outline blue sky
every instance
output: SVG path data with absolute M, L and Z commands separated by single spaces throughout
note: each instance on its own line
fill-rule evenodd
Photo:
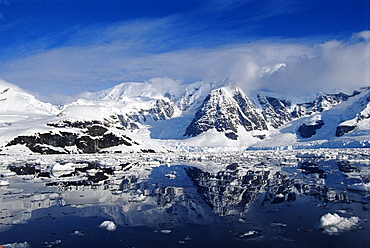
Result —
M 144 81 L 159 77 L 168 77 L 184 83 L 200 80 L 219 80 L 228 77 L 237 82 L 247 90 L 266 90 L 275 91 L 290 89 L 293 96 L 303 89 L 308 92 L 320 90 L 345 89 L 349 84 L 354 87 L 367 85 L 369 52 L 369 23 L 370 1 L 366 0 L 235 0 L 220 1 L 174 0 L 0 0 L 0 78 L 44 97 L 60 94 L 75 94 L 82 91 L 98 91 L 126 81 Z M 343 77 L 344 71 L 357 71 Z

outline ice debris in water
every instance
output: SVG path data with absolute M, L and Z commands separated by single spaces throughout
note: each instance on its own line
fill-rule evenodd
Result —
M 348 218 L 342 217 L 335 213 L 334 214 L 328 213 L 324 215 L 323 215 L 320 220 L 320 228 L 322 228 L 324 233 L 331 235 L 336 235 L 342 232 L 350 230 L 357 226 L 360 221 L 359 217 L 353 216 Z
M 114 231 L 116 230 L 116 226 L 114 222 L 110 221 L 105 221 L 100 224 L 100 228 L 104 228 L 108 231 Z
M 358 191 L 370 192 L 370 183 L 354 183 L 356 184 L 348 185 L 347 187 L 348 189 Z
M 252 231 L 244 232 L 237 232 L 234 237 L 238 239 L 248 240 L 252 240 L 257 239 L 263 237 L 262 235 L 262 231 L 260 230 L 250 230 Z
M 61 240 L 57 240 L 53 242 L 47 242 L 43 243 L 43 246 L 49 248 L 57 247 L 61 246 L 62 241 Z
M 72 235 L 76 236 L 80 236 L 80 237 L 85 235 L 86 234 L 82 231 L 75 230 L 72 234 Z
M 31 246 L 26 242 L 22 243 L 18 243 L 6 244 L 0 245 L 0 247 L 7 248 L 28 248 Z

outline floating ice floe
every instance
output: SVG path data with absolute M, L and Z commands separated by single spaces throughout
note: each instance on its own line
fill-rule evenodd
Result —
M 61 246 L 62 242 L 61 240 L 57 240 L 52 242 L 47 242 L 43 243 L 44 248 L 45 247 L 49 247 L 51 248 L 53 247 L 57 247 Z
M 114 231 L 116 230 L 116 226 L 114 222 L 110 221 L 105 221 L 101 223 L 99 227 L 102 228 L 107 229 L 105 230 L 112 232 L 110 231 Z
M 175 174 L 167 173 L 169 174 L 165 174 L 165 178 L 166 177 L 170 179 L 175 179 L 176 177 L 176 175 Z
M 239 239 L 248 240 L 253 240 L 258 239 L 263 237 L 262 232 L 261 230 L 250 230 L 252 231 L 244 232 L 238 232 L 235 234 L 235 238 Z
M 347 187 L 348 189 L 357 191 L 361 191 L 370 192 L 370 183 L 354 183 L 356 184 L 348 185 Z
M 60 176 L 69 174 L 75 171 L 75 169 L 72 163 L 68 163 L 61 165 L 63 164 L 56 163 L 52 168 L 52 174 L 56 177 L 60 177 Z
M 9 181 L 5 180 L 0 180 L 0 186 L 9 186 Z
M 73 236 L 77 236 L 81 237 L 86 235 L 86 233 L 82 231 L 76 230 L 74 232 L 73 231 L 71 235 Z
M 168 234 L 172 232 L 173 231 L 166 229 L 164 229 L 160 231 L 161 233 Z
M 348 218 L 342 217 L 335 213 L 334 214 L 328 213 L 324 215 L 323 215 L 320 220 L 320 228 L 322 228 L 324 233 L 328 234 L 329 235 L 337 235 L 341 233 L 341 232 L 348 231 L 353 229 L 359 224 L 360 220 L 358 217 L 354 216 Z
M 7 248 L 28 248 L 31 246 L 26 242 L 22 243 L 16 243 L 6 244 L 0 245 L 0 247 Z

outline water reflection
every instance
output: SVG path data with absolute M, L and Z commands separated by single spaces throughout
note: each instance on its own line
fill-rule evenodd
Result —
M 2 170 L 10 185 L 2 187 L 0 193 L 0 231 L 5 231 L 19 224 L 32 221 L 62 218 L 66 216 L 104 218 L 115 222 L 119 227 L 149 227 L 159 230 L 174 228 L 183 224 L 210 225 L 221 223 L 237 223 L 239 229 L 232 232 L 235 238 L 240 240 L 270 236 L 285 241 L 289 239 L 281 235 L 287 228 L 287 224 L 268 219 L 271 214 L 294 205 L 303 211 L 317 209 L 315 215 L 320 215 L 330 209 L 350 209 L 361 218 L 369 213 L 369 195 L 348 191 L 345 185 L 355 178 L 364 179 L 368 177 L 368 168 L 331 160 L 327 161 L 302 160 L 288 166 L 264 163 L 232 163 L 215 167 L 178 165 L 174 166 L 153 166 L 136 164 L 124 164 L 109 167 L 84 161 L 74 162 L 69 169 L 64 171 L 34 164 L 10 166 Z M 308 226 L 298 226 L 294 235 L 313 229 L 313 223 Z M 298 220 L 290 219 L 289 225 L 298 225 Z M 261 220 L 253 220 L 254 216 L 265 216 Z M 283 218 L 285 214 L 283 210 L 276 218 Z M 249 220 L 253 225 L 244 225 Z M 363 207 L 358 211 L 357 204 Z M 257 227 L 250 230 L 251 226 Z
M 226 171 L 220 171 L 215 174 L 203 171 L 197 168 L 187 168 L 186 170 L 187 174 L 197 188 L 197 192 L 202 195 L 206 202 L 212 209 L 214 213 L 221 216 L 232 215 L 236 215 L 240 216 L 247 211 L 249 207 L 256 199 L 258 195 L 265 187 L 268 181 L 270 171 L 266 170 L 248 170 L 245 172 L 244 170 L 238 169 L 239 165 L 234 163 L 226 167 Z

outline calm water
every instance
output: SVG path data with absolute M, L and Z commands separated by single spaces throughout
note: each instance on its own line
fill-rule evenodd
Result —
M 72 172 L 59 172 L 58 178 L 39 171 L 32 163 L 3 168 L 3 172 L 14 171 L 1 179 L 8 181 L 9 185 L 0 188 L 0 244 L 21 243 L 26 242 L 31 247 L 243 247 L 370 247 L 369 215 L 370 211 L 370 194 L 347 190 L 346 185 L 357 182 L 370 180 L 368 166 L 360 163 L 356 164 L 346 172 L 340 171 L 336 160 L 325 161 L 315 159 L 282 166 L 271 165 L 267 161 L 257 165 L 237 163 L 231 163 L 215 166 L 207 170 L 205 166 L 164 165 L 152 167 L 148 166 L 137 168 L 123 163 L 119 169 L 103 170 L 81 160 Z M 319 226 L 321 216 L 328 213 L 335 213 L 346 218 L 354 216 L 360 217 L 360 223 L 335 235 L 327 235 Z M 111 231 L 98 227 L 105 220 L 114 221 L 117 230 Z M 22 170 L 14 169 L 22 166 Z

